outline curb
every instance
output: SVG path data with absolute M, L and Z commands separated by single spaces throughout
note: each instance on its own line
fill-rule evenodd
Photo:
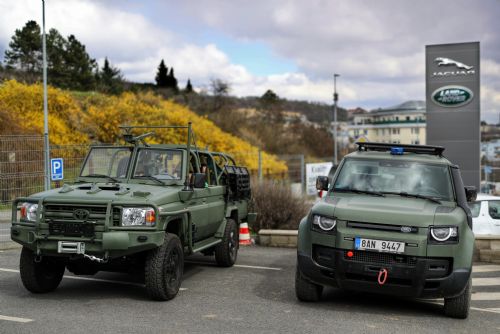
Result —
M 0 242 L 0 250 L 6 250 L 22 248 L 23 247 L 19 244 L 15 242 L 11 241 L 7 241 L 5 242 Z

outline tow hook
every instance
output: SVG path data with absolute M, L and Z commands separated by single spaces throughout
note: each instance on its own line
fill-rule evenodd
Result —
M 95 256 L 86 254 L 85 253 L 81 255 L 85 256 L 83 257 L 88 259 L 92 261 L 94 261 L 100 263 L 106 263 L 108 262 L 107 253 L 103 258 L 99 258 Z
M 378 281 L 379 285 L 384 285 L 388 277 L 388 273 L 387 269 L 383 268 L 381 268 L 378 275 Z
M 42 256 L 40 255 L 36 255 L 34 259 L 34 262 L 37 263 L 41 263 L 42 259 Z

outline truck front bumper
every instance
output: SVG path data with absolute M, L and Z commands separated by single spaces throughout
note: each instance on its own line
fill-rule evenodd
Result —
M 298 268 L 305 277 L 317 284 L 334 286 L 345 289 L 417 298 L 436 298 L 457 296 L 463 292 L 469 280 L 471 273 L 471 269 L 463 268 L 453 269 L 453 259 L 449 258 L 414 257 L 400 256 L 389 254 L 355 251 L 352 257 L 347 257 L 347 250 L 319 246 L 313 249 L 312 256 L 305 253 L 298 252 Z M 378 282 L 379 274 L 382 269 L 387 269 L 387 279 L 383 285 Z

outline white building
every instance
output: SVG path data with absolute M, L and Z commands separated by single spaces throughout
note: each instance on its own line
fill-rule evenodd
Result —
M 424 101 L 409 101 L 392 107 L 376 109 L 366 113 L 361 113 L 354 115 L 353 121 L 348 127 L 349 136 L 355 140 L 362 138 L 367 141 L 391 143 L 412 144 L 426 144 L 426 107 Z

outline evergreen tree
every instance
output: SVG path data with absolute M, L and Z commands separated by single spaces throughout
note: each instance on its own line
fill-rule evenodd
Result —
M 64 55 L 65 65 L 69 75 L 71 78 L 71 83 L 68 88 L 84 90 L 90 90 L 95 88 L 95 77 L 93 73 L 97 65 L 96 61 L 89 56 L 84 45 L 78 41 L 74 35 L 68 36 L 66 51 Z
M 109 64 L 107 57 L 106 57 L 101 71 L 97 73 L 97 79 L 99 83 L 99 89 L 104 92 L 113 94 L 117 94 L 123 92 L 123 79 L 119 69 L 114 67 Z
M 191 93 L 193 92 L 193 88 L 189 78 L 188 79 L 185 89 L 184 88 L 185 93 Z
M 67 45 L 67 41 L 56 29 L 52 28 L 47 35 L 47 62 L 48 80 L 49 84 L 59 87 L 71 87 L 72 83 L 72 79 L 65 64 L 65 54 Z
M 165 65 L 164 60 L 162 59 L 158 67 L 158 70 L 155 79 L 158 87 L 167 87 L 168 85 L 168 69 Z
M 30 73 L 42 71 L 42 49 L 41 30 L 39 25 L 34 21 L 28 21 L 22 29 L 16 29 L 11 41 L 9 44 L 10 50 L 5 50 L 5 60 L 7 67 L 19 69 Z
M 174 69 L 175 68 L 171 67 L 168 77 L 168 82 L 167 87 L 171 89 L 175 92 L 178 92 L 178 82 L 174 74 Z

